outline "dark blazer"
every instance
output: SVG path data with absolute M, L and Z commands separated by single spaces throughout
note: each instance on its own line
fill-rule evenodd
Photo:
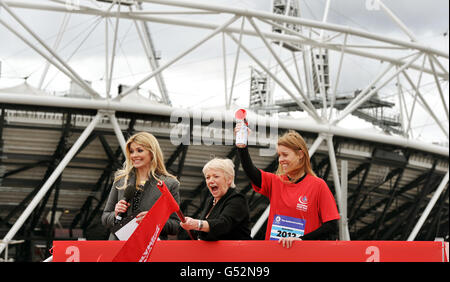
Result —
M 114 212 L 115 206 L 119 200 L 123 199 L 125 189 L 117 189 L 117 187 L 122 187 L 125 180 L 125 176 L 113 184 L 102 216 L 102 224 L 109 229 L 114 226 L 115 218 Z M 156 186 L 157 182 L 153 177 L 144 184 L 143 190 L 140 196 L 140 200 L 138 212 L 147 211 L 152 207 L 161 195 L 161 193 Z M 162 230 L 160 234 L 160 239 L 167 239 L 168 235 L 176 235 L 179 229 L 179 219 L 175 212 L 169 218 Z M 164 182 L 178 204 L 180 203 L 179 184 L 176 180 L 170 177 L 158 176 Z M 132 171 L 129 178 L 128 185 L 135 185 L 135 176 Z M 112 233 L 110 233 L 109 240 L 118 240 L 118 238 Z M 127 210 L 127 216 L 131 216 L 132 210 L 132 205 Z
M 213 198 L 211 194 L 207 200 L 207 204 L 201 214 L 200 219 L 205 220 L 208 222 L 210 228 L 210 232 L 198 232 L 198 238 L 202 240 L 212 241 L 221 240 L 250 240 L 250 230 L 249 209 L 245 196 L 236 192 L 234 188 L 229 188 L 226 194 L 218 201 L 213 208 Z M 205 219 L 206 216 L 211 209 L 211 212 L 207 219 Z

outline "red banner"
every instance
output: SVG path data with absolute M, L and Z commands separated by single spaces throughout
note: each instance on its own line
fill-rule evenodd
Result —
M 146 262 L 150 260 L 150 256 L 161 231 L 165 224 L 171 214 L 179 209 L 178 205 L 164 183 L 161 182 L 157 185 L 162 194 L 145 216 L 139 225 L 117 254 L 112 260 L 115 262 Z
M 414 242 L 404 241 L 298 241 L 289 249 L 284 248 L 276 241 L 218 241 L 214 242 L 196 241 L 169 240 L 167 241 L 159 241 L 153 248 L 151 262 L 439 262 L 448 261 L 448 255 L 446 255 L 444 242 L 430 242 L 418 241 Z M 110 262 L 125 243 L 124 241 L 54 241 L 53 250 L 53 262 L 98 262 Z

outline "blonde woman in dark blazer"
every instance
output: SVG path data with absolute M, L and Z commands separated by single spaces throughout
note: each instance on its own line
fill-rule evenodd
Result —
M 123 169 L 116 171 L 115 178 L 102 217 L 102 224 L 109 229 L 113 228 L 116 223 L 116 216 L 125 212 L 127 217 L 131 216 L 135 216 L 139 224 L 148 211 L 155 203 L 161 194 L 156 185 L 160 180 L 164 182 L 178 204 L 180 203 L 179 183 L 175 176 L 169 173 L 165 168 L 163 155 L 157 140 L 152 134 L 145 132 L 139 132 L 129 138 L 126 144 L 126 159 Z M 173 212 L 160 234 L 160 239 L 167 239 L 167 235 L 176 235 L 178 231 L 179 221 L 177 215 Z M 132 198 L 128 203 L 124 199 L 124 194 L 128 187 L 132 188 L 133 194 Z M 117 240 L 117 238 L 112 232 L 109 237 L 109 240 Z

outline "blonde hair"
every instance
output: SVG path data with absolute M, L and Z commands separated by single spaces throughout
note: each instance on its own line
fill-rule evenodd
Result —
M 296 182 L 302 176 L 301 174 L 302 168 L 305 173 L 310 175 L 317 176 L 312 169 L 309 155 L 307 145 L 305 141 L 301 135 L 297 132 L 293 130 L 289 130 L 289 131 L 282 135 L 278 140 L 278 146 L 282 145 L 296 152 L 300 150 L 304 153 L 304 157 L 302 161 L 297 169 L 297 173 L 291 182 Z M 282 167 L 280 165 L 275 173 L 280 176 L 285 174 Z
M 129 138 L 126 144 L 126 159 L 123 166 L 123 169 L 119 170 L 116 172 L 114 181 L 117 181 L 122 178 L 125 177 L 124 185 L 116 188 L 121 189 L 125 189 L 127 186 L 129 176 L 133 169 L 134 168 L 130 157 L 130 147 L 131 143 L 135 143 L 141 146 L 145 149 L 149 151 L 151 155 L 150 169 L 148 177 L 154 177 L 157 181 L 161 181 L 157 176 L 166 176 L 171 177 L 178 181 L 175 176 L 171 174 L 167 171 L 164 163 L 164 159 L 162 151 L 156 138 L 151 134 L 147 132 L 138 132 Z
M 232 181 L 230 187 L 234 188 L 236 186 L 234 182 L 235 174 L 234 167 L 234 163 L 229 159 L 214 158 L 205 164 L 202 171 L 205 176 L 207 170 L 211 169 L 215 169 L 220 170 L 224 172 L 225 176 L 231 178 Z

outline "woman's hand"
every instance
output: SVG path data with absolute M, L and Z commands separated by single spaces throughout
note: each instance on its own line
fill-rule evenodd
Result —
M 180 225 L 183 229 L 188 230 L 197 230 L 198 228 L 198 220 L 189 217 L 185 217 L 186 221 L 183 223 L 184 222 L 180 222 Z
M 288 237 L 286 238 L 281 238 L 278 242 L 278 243 L 282 243 L 282 246 L 286 248 L 290 248 L 293 245 L 294 241 L 301 241 L 301 239 L 296 237 Z
M 116 217 L 119 213 L 125 213 L 130 205 L 130 204 L 125 201 L 125 200 L 121 200 L 116 204 L 115 208 L 114 212 Z
M 141 223 L 141 222 L 144 218 L 148 211 L 146 211 L 139 213 L 136 217 L 136 222 L 137 224 Z

